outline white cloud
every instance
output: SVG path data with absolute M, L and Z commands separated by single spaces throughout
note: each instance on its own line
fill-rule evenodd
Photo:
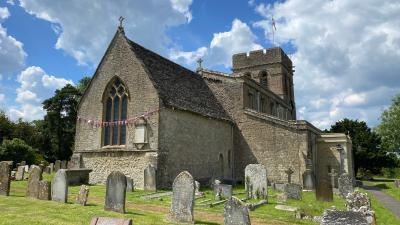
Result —
M 2 20 L 7 18 L 11 15 L 10 14 L 8 10 L 8 8 L 4 7 L 0 7 L 0 19 Z
M 292 46 L 296 51 L 291 57 L 296 67 L 295 78 L 296 105 L 304 110 L 299 110 L 299 116 L 309 120 L 322 128 L 327 128 L 331 124 L 344 117 L 356 119 L 366 119 L 371 126 L 376 125 L 382 108 L 389 104 L 392 96 L 400 90 L 400 81 L 399 77 L 400 63 L 400 2 L 394 1 L 355 0 L 351 1 L 341 0 L 330 1 L 322 0 L 289 0 L 268 5 L 262 4 L 255 6 L 255 11 L 265 19 L 253 23 L 253 27 L 264 29 L 266 38 L 271 42 L 271 18 L 273 14 L 276 24 L 275 40 L 278 44 Z
M 20 104 L 18 107 L 11 107 L 9 110 L 9 114 L 12 119 L 22 118 L 29 121 L 36 119 L 41 119 L 44 115 L 44 111 L 41 104 L 44 100 L 54 95 L 54 91 L 61 88 L 67 84 L 73 84 L 72 80 L 67 80 L 63 78 L 58 78 L 54 76 L 47 74 L 41 67 L 32 66 L 27 68 L 18 75 L 17 81 L 21 86 L 16 90 L 17 93 L 16 102 Z
M 231 29 L 229 31 L 217 33 L 214 33 L 213 37 L 208 48 L 204 47 L 200 47 L 195 51 L 189 52 L 174 50 L 170 53 L 170 58 L 189 64 L 195 63 L 195 58 L 204 57 L 204 61 L 207 66 L 222 65 L 226 67 L 230 67 L 231 65 L 232 55 L 238 53 L 245 52 L 262 48 L 263 47 L 256 42 L 256 37 L 253 33 L 248 25 L 238 19 L 233 20 Z
M 118 25 L 118 18 L 121 16 L 125 17 L 124 26 L 128 37 L 137 42 L 157 52 L 165 53 L 168 45 L 172 43 L 165 34 L 166 29 L 170 27 L 188 23 L 192 17 L 190 11 L 191 0 L 176 0 L 166 1 L 152 0 L 144 1 L 140 0 L 130 1 L 119 1 L 117 2 L 105 0 L 99 1 L 83 0 L 79 1 L 58 1 L 48 0 L 38 1 L 20 0 L 20 5 L 28 12 L 37 17 L 50 22 L 54 25 L 53 27 L 59 35 L 56 45 L 56 49 L 62 49 L 77 60 L 79 64 L 87 64 L 92 66 L 96 66 L 102 56 Z

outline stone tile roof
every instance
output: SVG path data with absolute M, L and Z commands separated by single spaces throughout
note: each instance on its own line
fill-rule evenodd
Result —
M 206 116 L 225 120 L 232 121 L 227 113 L 212 92 L 202 77 L 198 74 L 175 63 L 151 51 L 128 39 L 130 45 L 132 50 L 135 54 L 142 62 L 148 73 L 164 104 L 167 106 L 189 111 Z

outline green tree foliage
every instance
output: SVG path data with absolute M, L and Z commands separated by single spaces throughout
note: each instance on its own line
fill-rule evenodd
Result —
M 352 120 L 346 118 L 337 122 L 331 126 L 330 132 L 340 133 L 344 133 L 349 134 L 352 140 L 354 162 L 355 172 L 357 172 L 359 168 L 363 168 L 371 171 L 378 174 L 383 167 L 395 167 L 397 164 L 396 158 L 386 155 L 386 149 L 382 148 L 381 141 L 380 137 L 374 132 L 370 129 L 364 121 Z
M 400 153 L 400 93 L 392 99 L 392 105 L 382 113 L 381 118 L 381 124 L 377 127 L 376 131 L 382 139 L 382 143 L 387 149 L 391 151 L 395 151 Z
M 81 96 L 83 95 L 91 80 L 91 77 L 86 76 L 79 80 L 79 81 L 76 87 L 81 95 Z
M 11 161 L 18 162 L 25 161 L 29 164 L 37 163 L 40 158 L 41 158 L 40 154 L 37 153 L 35 149 L 34 149 L 23 141 L 23 140 L 16 138 L 15 138 L 11 140 L 5 140 L 3 141 L 1 146 L 0 147 L 0 161 Z
M 13 127 L 14 125 L 7 116 L 4 112 L 0 111 L 0 143 L 2 143 L 4 139 L 10 139 L 12 136 Z

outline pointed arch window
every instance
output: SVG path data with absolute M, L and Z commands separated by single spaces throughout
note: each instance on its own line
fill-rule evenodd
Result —
M 103 146 L 120 145 L 126 145 L 126 125 L 123 121 L 127 120 L 127 111 L 128 93 L 125 86 L 119 78 L 115 78 L 110 84 L 106 91 L 105 99 L 104 103 L 104 121 L 109 123 L 104 127 L 103 136 Z

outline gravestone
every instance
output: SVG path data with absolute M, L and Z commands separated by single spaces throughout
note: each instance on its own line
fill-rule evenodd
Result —
M 217 198 L 217 200 L 220 200 L 222 198 L 226 199 L 231 197 L 233 194 L 233 190 L 232 185 L 224 184 L 217 184 L 213 186 L 214 194 Z
M 287 201 L 288 197 L 286 193 L 278 193 L 276 199 L 278 200 L 276 200 L 278 204 L 285 204 Z
M 108 211 L 113 211 L 121 213 L 125 213 L 126 188 L 127 184 L 126 177 L 123 173 L 116 171 L 112 171 L 107 178 L 105 204 L 104 209 Z
M 42 171 L 43 173 L 45 169 L 45 166 L 42 162 L 40 165 L 39 163 L 39 166 Z
M 204 193 L 200 191 L 200 182 L 196 181 L 195 182 L 195 196 L 204 196 L 205 194 Z
M 339 193 L 342 198 L 346 198 L 348 194 L 353 192 L 354 191 L 353 186 L 353 181 L 351 177 L 347 174 L 343 174 L 339 176 L 338 181 L 338 185 Z
M 77 169 L 82 168 L 82 158 L 81 154 L 77 153 L 74 153 L 71 157 L 70 161 L 68 163 L 68 169 Z
M 17 171 L 15 175 L 15 180 L 19 181 L 24 180 L 25 170 L 25 166 L 18 166 Z
M 394 179 L 394 185 L 396 188 L 400 188 L 400 179 L 396 179 L 395 181 Z
M 300 185 L 292 183 L 287 183 L 289 184 L 285 184 L 284 191 L 284 192 L 287 196 L 290 199 L 294 199 L 301 200 L 302 196 L 302 187 Z
M 322 218 L 321 225 L 341 225 L 339 224 L 348 225 L 370 225 L 365 217 L 361 212 L 346 211 L 328 210 L 330 209 L 326 210 L 325 211 Z
M 68 161 L 64 160 L 62 162 L 61 160 L 60 168 L 63 169 L 67 169 L 67 162 Z
M 38 167 L 32 167 L 31 171 L 29 175 L 27 189 L 26 196 L 29 197 L 34 198 L 38 198 L 39 192 L 39 181 L 43 180 L 42 179 L 42 170 Z
M 10 185 L 11 179 L 10 181 L 11 173 L 11 167 L 8 162 L 3 161 L 1 162 L 0 163 L 0 195 L 9 196 L 10 189 Z
M 91 219 L 90 225 L 132 225 L 132 219 L 113 218 L 104 217 L 96 217 Z
M 371 203 L 367 194 L 366 193 L 362 193 L 358 191 L 354 191 L 346 196 L 346 206 L 348 211 L 360 211 L 361 208 L 365 208 L 367 210 L 371 210 Z
M 147 191 L 156 191 L 156 168 L 151 165 L 147 165 L 149 166 L 145 168 L 144 173 L 144 190 Z
M 134 182 L 132 178 L 127 177 L 127 184 L 126 191 L 129 192 L 133 192 L 134 190 Z
M 45 181 L 41 180 L 40 182 L 39 180 L 39 190 L 38 199 L 43 200 L 51 200 L 51 182 L 47 181 Z
M 29 165 L 25 165 L 25 170 L 24 168 L 26 174 L 27 173 L 29 172 Z
M 65 203 L 67 202 L 68 190 L 68 183 L 67 174 L 65 169 L 62 169 L 58 170 L 53 179 L 52 190 L 51 189 L 52 195 L 52 200 L 55 201 Z
M 49 165 L 50 169 L 50 173 L 53 173 L 54 171 L 54 163 L 50 163 Z
M 333 201 L 333 193 L 332 184 L 330 180 L 326 178 L 321 178 L 317 184 L 316 191 L 316 199 L 319 201 L 326 201 L 330 202 Z
M 82 185 L 80 188 L 80 190 L 77 196 L 76 195 L 76 199 L 75 203 L 78 204 L 83 205 L 81 206 L 86 206 L 86 205 L 88 198 L 89 191 L 89 187 L 85 185 Z
M 193 210 L 195 198 L 195 183 L 193 178 L 191 174 L 187 171 L 183 171 L 174 180 L 172 188 L 173 190 L 172 200 L 169 218 L 172 222 L 179 223 L 194 223 L 194 219 Z
M 312 163 L 311 165 L 307 164 L 306 169 L 303 175 L 303 180 L 304 190 L 313 190 L 314 188 L 314 176 L 311 167 L 312 167 Z
M 56 160 L 54 164 L 54 172 L 57 172 L 60 168 L 61 170 L 61 161 L 60 160 Z
M 51 171 L 50 166 L 46 166 L 44 170 L 45 173 L 50 174 L 51 174 Z
M 25 166 L 26 165 L 26 161 L 21 161 L 20 166 Z
M 250 218 L 248 209 L 245 203 L 233 196 L 225 203 L 224 208 L 224 224 L 227 225 L 250 225 Z
M 331 184 L 332 188 L 333 188 L 337 187 L 336 182 L 336 178 L 338 175 L 338 174 L 335 169 L 332 168 L 330 173 L 327 174 L 330 176 L 331 180 Z
M 287 183 L 289 183 L 290 185 L 291 181 L 291 177 L 294 172 L 291 168 L 287 168 L 289 169 L 285 170 L 285 172 L 287 175 Z
M 259 199 L 267 199 L 268 195 L 268 189 L 267 172 L 264 166 L 260 164 L 250 164 L 246 166 L 245 171 L 245 187 L 247 195 L 248 198 Z

